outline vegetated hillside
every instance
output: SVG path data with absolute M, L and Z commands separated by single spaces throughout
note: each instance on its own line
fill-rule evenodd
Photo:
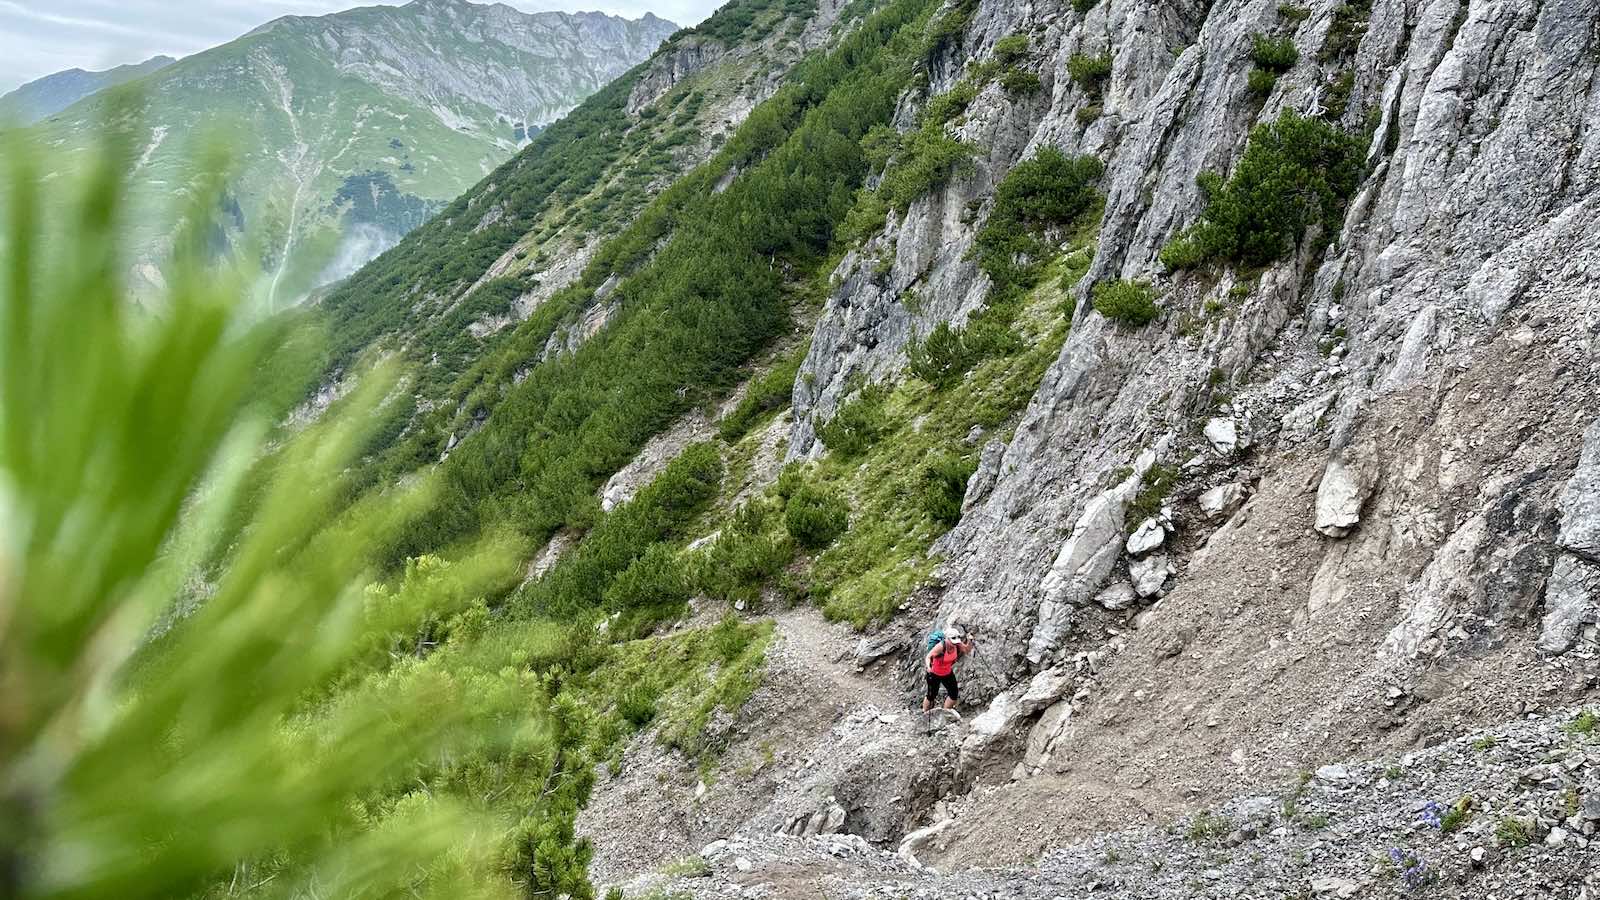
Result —
M 224 45 L 186 58 L 138 84 L 139 102 L 133 110 L 120 109 L 116 94 L 98 94 L 37 125 L 40 139 L 53 147 L 52 170 L 61 173 L 81 167 L 106 127 L 126 129 L 133 155 L 136 215 L 130 217 L 138 286 L 158 283 L 171 236 L 139 224 L 165 220 L 162 213 L 195 182 L 194 160 L 207 139 L 226 142 L 238 173 L 230 185 L 217 242 L 260 258 L 269 303 L 294 303 L 311 287 L 353 271 L 513 154 L 530 137 L 653 51 L 677 27 L 653 16 L 634 21 L 598 14 L 522 13 L 509 7 L 452 0 L 417 0 L 406 5 L 365 7 L 325 16 L 280 18 Z
M 708 896 L 865 896 L 854 883 L 871 876 L 875 896 L 1008 891 L 980 878 L 902 885 L 937 868 L 1015 864 L 1094 833 L 1200 821 L 1194 854 L 1137 853 L 1199 870 L 1158 882 L 1210 894 L 1394 894 L 1441 870 L 1476 894 L 1521 881 L 1578 897 L 1584 875 L 1574 859 L 1594 834 L 1593 716 L 1553 710 L 1594 702 L 1597 679 L 1597 263 L 1590 213 L 1600 196 L 1594 41 L 1600 13 L 1585 3 L 1218 2 L 1136 4 L 1087 0 L 807 3 L 754 0 L 732 5 L 569 118 L 546 154 L 517 159 L 324 301 L 337 371 L 368 351 L 399 351 L 417 367 L 355 475 L 373 503 L 421 470 L 440 479 L 440 502 L 408 525 L 390 549 L 393 567 L 497 535 L 526 560 L 518 575 L 417 639 L 443 657 L 537 683 L 560 738 L 541 760 L 567 774 L 573 793 L 525 818 L 515 873 L 589 864 L 604 882 Z M 818 47 L 695 168 L 630 174 L 652 140 L 700 120 L 694 76 L 710 58 L 759 59 L 790 33 Z M 976 630 L 980 651 L 964 664 L 966 719 L 929 736 L 916 713 L 923 634 L 950 622 Z M 1320 824 L 1291 805 L 1233 802 L 1252 792 L 1299 803 L 1299 773 L 1345 758 L 1401 760 L 1396 778 L 1329 769 L 1322 781 L 1363 830 L 1339 841 L 1336 872 L 1317 869 Z M 1553 716 L 1479 771 L 1465 754 L 1403 755 L 1530 712 Z M 1451 826 L 1378 813 L 1353 792 L 1458 810 Z M 1081 853 L 1054 869 L 997 876 L 1053 887 L 1081 883 Z M 486 793 L 523 790 L 503 759 L 488 753 Z M 1259 871 L 1241 861 L 1271 849 L 1307 852 Z M 1448 779 L 1398 777 L 1419 758 L 1452 770 Z M 1363 852 L 1382 843 L 1402 854 L 1378 871 Z M 552 290 L 532 282 L 570 260 Z
M 0 97 L 0 123 L 19 125 L 31 124 L 59 112 L 74 103 L 98 91 L 132 81 L 173 64 L 177 60 L 166 56 L 155 56 L 141 63 L 117 66 L 103 71 L 87 71 L 75 68 L 54 73 L 23 85 Z

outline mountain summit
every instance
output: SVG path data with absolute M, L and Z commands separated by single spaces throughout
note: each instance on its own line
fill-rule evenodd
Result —
M 184 59 L 142 83 L 141 117 L 133 126 L 135 202 L 156 210 L 189 182 L 197 140 L 221 137 L 231 143 L 236 165 L 223 233 L 230 243 L 239 232 L 261 239 L 271 301 L 291 302 L 311 286 L 346 273 L 416 227 L 437 204 L 465 190 L 590 94 L 648 56 L 677 26 L 654 17 L 636 21 L 597 13 L 523 13 L 504 5 L 482 5 L 454 0 L 419 0 L 403 7 L 373 6 L 320 17 L 285 16 L 228 43 Z M 114 98 L 100 93 L 39 124 L 44 140 L 61 149 L 52 159 L 60 171 L 71 171 L 111 114 Z M 135 226 L 138 284 L 158 285 L 168 237 Z
M 81 99 L 98 91 L 138 79 L 175 63 L 175 59 L 168 56 L 155 56 L 141 63 L 118 66 L 104 71 L 87 71 L 80 68 L 72 68 L 36 79 L 0 97 L 0 121 L 26 125 L 55 114 Z

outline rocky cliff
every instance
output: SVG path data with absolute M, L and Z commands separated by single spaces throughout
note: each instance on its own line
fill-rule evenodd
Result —
M 1152 822 L 1339 759 L 1418 750 L 1480 725 L 1595 696 L 1600 577 L 1595 474 L 1600 445 L 1600 247 L 1592 223 L 1600 195 L 1600 8 L 1578 0 L 1537 3 L 1449 0 L 1167 2 L 981 2 L 965 4 L 960 35 L 930 62 L 927 88 L 906 94 L 896 125 L 910 134 L 932 104 L 966 93 L 948 132 L 975 151 L 946 184 L 896 212 L 834 271 L 795 384 L 785 459 L 828 460 L 827 426 L 874 391 L 906 383 L 909 364 L 941 325 L 967 326 L 994 298 L 976 243 L 1008 172 L 1048 148 L 1101 160 L 1104 204 L 1085 268 L 1062 285 L 1075 303 L 1070 330 L 1020 414 L 972 438 L 982 447 L 956 526 L 936 542 L 934 574 L 860 650 L 864 666 L 886 651 L 915 666 L 919 631 L 956 621 L 978 632 L 983 660 L 967 676 L 976 705 L 947 760 L 863 750 L 845 771 L 807 759 L 794 772 L 826 821 L 826 798 L 845 797 L 839 829 L 882 842 L 881 815 L 892 810 L 894 839 L 932 822 L 940 827 L 936 864 L 1023 862 L 1045 846 L 1106 827 Z M 1360 183 L 1328 224 L 1311 224 L 1277 260 L 1180 268 L 1164 263 L 1162 250 L 1204 216 L 1215 185 L 1239 169 L 1255 129 L 1298 112 L 1359 139 Z M 1157 306 L 1152 323 L 1136 328 L 1096 311 L 1097 284 L 1145 284 Z M 1029 91 L 972 76 L 1002 59 L 1038 77 Z M 933 764 L 946 785 L 902 790 L 906 772 Z M 883 673 L 910 700 L 917 686 L 894 664 Z M 830 739 L 846 747 L 874 740 L 865 727 Z M 1578 897 L 1579 873 L 1550 882 Z M 932 801 L 967 796 L 959 815 Z

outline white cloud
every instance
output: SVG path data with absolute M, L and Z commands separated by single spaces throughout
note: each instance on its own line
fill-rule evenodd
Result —
M 181 56 L 226 42 L 281 15 L 320 15 L 374 2 L 357 0 L 204 0 L 200 2 L 174 2 L 170 0 L 0 0 L 0 93 L 47 74 L 70 68 L 101 69 L 120 64 L 138 62 L 158 54 Z M 682 25 L 695 25 L 727 0 L 501 0 L 525 11 L 561 10 L 570 12 L 592 10 L 635 18 L 649 12 Z M 375 0 L 398 6 L 396 0 Z

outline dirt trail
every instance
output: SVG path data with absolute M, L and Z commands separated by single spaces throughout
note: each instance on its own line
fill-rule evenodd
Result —
M 770 833 L 795 817 L 808 816 L 828 804 L 829 789 L 847 776 L 854 760 L 863 753 L 900 755 L 926 741 L 920 720 L 890 667 L 882 664 L 862 672 L 854 666 L 854 650 L 859 637 L 844 627 L 827 622 L 815 608 L 796 607 L 771 614 L 776 630 L 762 684 L 728 729 L 726 750 L 704 767 L 659 744 L 653 731 L 639 736 L 627 750 L 618 775 L 602 767 L 593 798 L 578 819 L 579 831 L 594 841 L 596 853 L 592 871 L 596 884 L 613 884 L 661 868 L 739 830 Z M 723 612 L 706 608 L 694 618 L 712 621 Z

